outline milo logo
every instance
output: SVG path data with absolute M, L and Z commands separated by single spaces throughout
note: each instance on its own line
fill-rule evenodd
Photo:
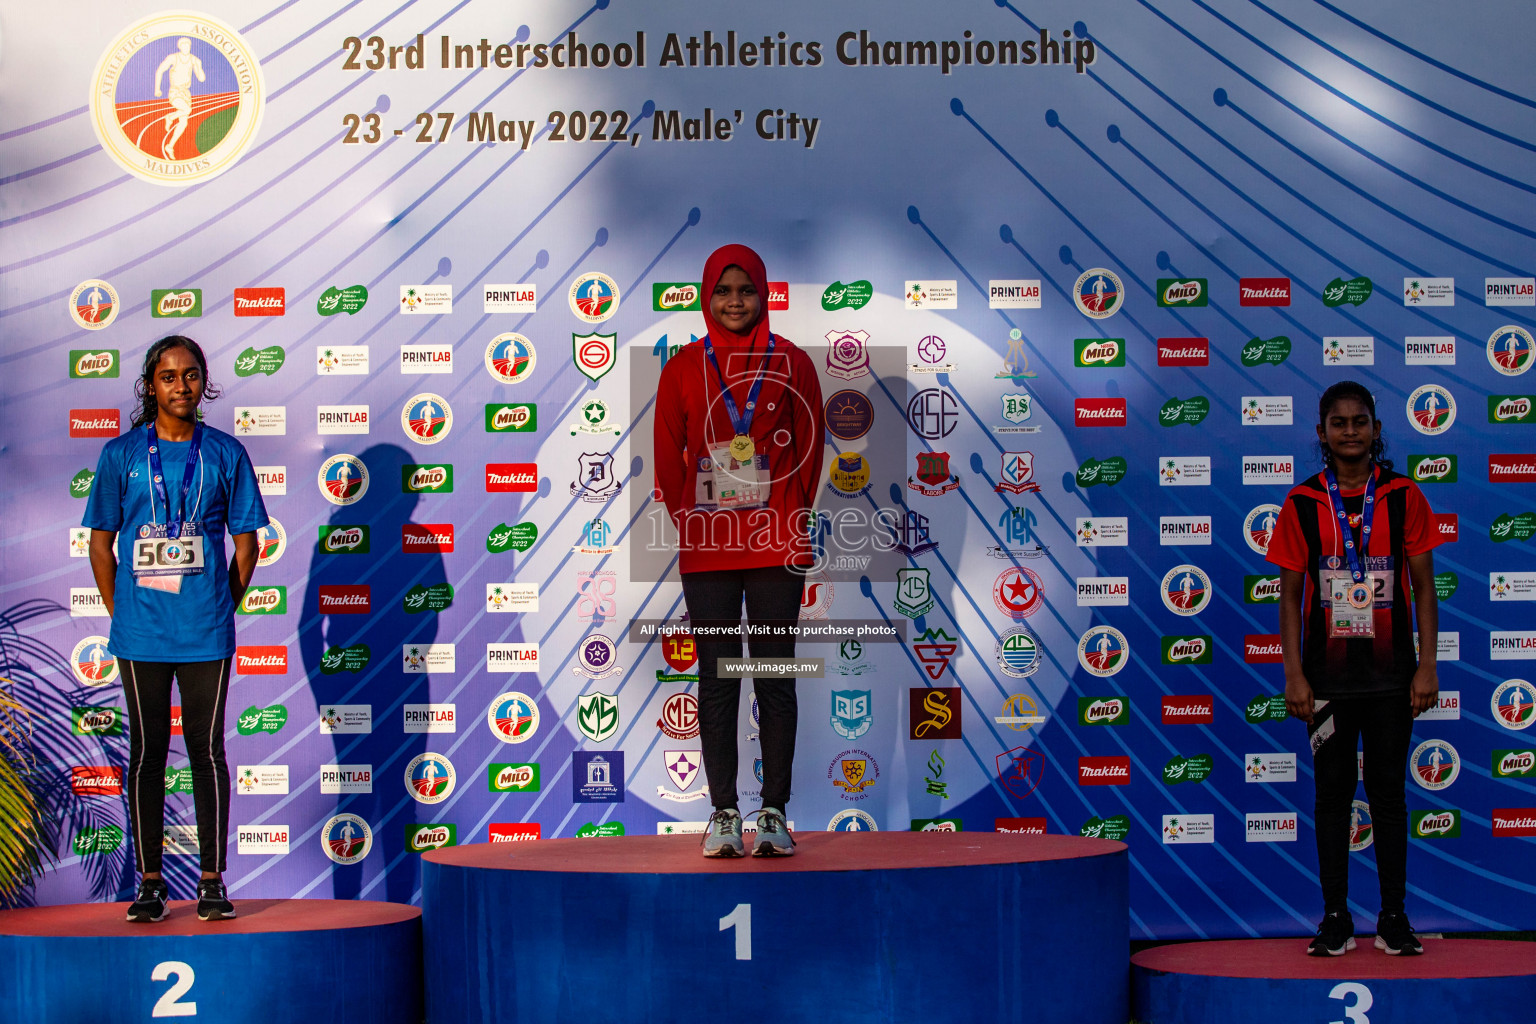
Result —
M 282 366 L 285 359 L 285 353 L 282 347 L 274 345 L 260 350 L 249 346 L 236 357 L 235 366 L 236 375 L 240 377 L 249 377 L 257 374 L 274 375 Z
M 238 614 L 285 614 L 286 610 L 286 586 L 259 587 L 253 586 L 247 589 L 237 609 Z
M 1214 757 L 1209 754 L 1200 754 L 1188 758 L 1176 756 L 1169 760 L 1163 768 L 1162 779 L 1165 785 L 1173 785 L 1186 782 L 1203 783 L 1208 779 L 1214 768 Z
M 1079 487 L 1086 488 L 1102 484 L 1106 486 L 1114 486 L 1124 479 L 1128 470 L 1127 460 L 1123 457 L 1117 456 L 1102 460 L 1090 458 L 1084 461 L 1077 470 L 1076 482 Z
M 84 498 L 89 495 L 94 481 L 95 473 L 89 469 L 82 469 L 70 480 L 70 496 L 74 498 Z
M 323 553 L 368 553 L 370 546 L 370 529 L 367 525 L 345 526 L 319 526 L 320 546 Z
M 452 824 L 419 825 L 409 824 L 406 827 L 406 841 L 407 849 L 413 852 L 421 852 L 456 845 L 456 826 Z
M 1460 837 L 1460 815 L 1458 811 L 1450 810 L 1438 810 L 1436 811 L 1414 811 L 1410 814 L 1412 834 L 1418 838 Z
M 1364 276 L 1346 280 L 1337 277 L 1324 287 L 1322 296 L 1325 306 L 1332 308 L 1346 303 L 1359 306 L 1369 298 L 1374 290 L 1370 279 Z
M 118 378 L 120 374 L 119 350 L 70 350 L 69 355 L 69 375 L 71 379 L 90 378 Z
M 1128 815 L 1121 814 L 1107 818 L 1091 817 L 1080 827 L 1079 834 L 1085 837 L 1124 840 L 1130 831 L 1130 820 Z
M 1531 396 L 1488 396 L 1489 421 L 1493 423 L 1517 423 L 1528 424 L 1536 421 L 1532 414 L 1533 405 Z
M 237 719 L 237 728 L 239 735 L 248 736 L 263 733 L 275 734 L 283 728 L 288 719 L 288 712 L 285 706 L 279 704 L 264 708 L 256 706 L 249 707 L 240 713 Z
M 485 429 L 489 432 L 533 432 L 537 430 L 537 410 L 535 404 L 486 404 L 485 409 Z
M 1125 367 L 1125 348 L 1123 339 L 1076 339 L 1074 343 L 1076 365 L 1080 367 Z
M 1185 636 L 1183 637 L 1162 637 L 1163 659 L 1164 664 L 1212 664 L 1212 638 L 1208 636 Z
M 115 825 L 107 825 L 97 828 L 88 828 L 77 832 L 72 841 L 73 852 L 80 857 L 94 853 L 111 853 L 122 847 L 125 838 L 124 829 Z
M 1269 339 L 1253 338 L 1245 345 L 1240 354 L 1241 364 L 1246 367 L 1253 367 L 1263 364 L 1278 365 L 1285 362 L 1291 353 L 1292 347 L 1291 340 L 1286 336 L 1279 336 Z
M 653 308 L 657 311 L 695 311 L 701 309 L 701 292 L 700 285 L 696 283 L 654 283 L 653 288 Z
M 95 735 L 118 736 L 122 735 L 123 729 L 124 712 L 118 708 L 72 708 L 73 732 L 78 735 Z
M 171 290 L 159 289 L 151 289 L 151 315 L 156 318 L 173 317 L 193 318 L 202 316 L 202 298 L 200 289 Z
M 1280 577 L 1265 575 L 1245 575 L 1244 582 L 1245 603 L 1278 603 L 1280 599 Z
M 1261 694 L 1256 696 L 1249 701 L 1244 710 L 1245 720 L 1251 724 L 1258 724 L 1267 721 L 1283 721 L 1289 718 L 1283 695 L 1270 696 Z
M 489 789 L 493 792 L 537 792 L 540 788 L 540 773 L 538 764 L 491 764 L 489 772 Z
M 1183 424 L 1194 425 L 1200 424 L 1210 411 L 1210 400 L 1203 395 L 1184 400 L 1171 398 L 1161 406 L 1159 413 L 1159 421 L 1163 427 L 1172 427 Z
M 1408 456 L 1409 476 L 1418 483 L 1444 482 L 1457 482 L 1457 463 L 1455 455 L 1437 455 L 1433 456 Z
M 1162 307 L 1204 307 L 1208 305 L 1208 294 L 1207 279 L 1177 279 L 1159 278 L 1157 282 L 1157 306 Z
M 580 838 L 620 836 L 625 835 L 625 829 L 622 822 L 611 822 L 600 824 L 596 824 L 589 822 L 577 829 L 575 836 Z
M 1126 724 L 1130 719 L 1128 702 L 1120 697 L 1095 698 L 1089 697 L 1079 697 L 1080 725 L 1115 725 Z
M 192 792 L 192 774 L 190 766 L 178 768 L 167 768 L 165 772 L 165 792 L 169 794 L 174 793 L 183 794 Z
M 323 316 L 330 316 L 339 313 L 345 313 L 350 316 L 358 312 L 365 306 L 368 299 L 368 291 L 364 285 L 355 285 L 345 288 L 329 287 L 322 292 L 317 301 L 317 312 Z
M 1529 750 L 1493 750 L 1492 755 L 1492 770 L 1495 777 L 1505 778 L 1514 777 L 1529 777 L 1536 773 L 1536 752 Z
M 873 292 L 871 283 L 865 279 L 847 284 L 835 281 L 825 289 L 821 299 L 822 308 L 829 312 L 844 309 L 856 310 L 861 308 L 871 300 Z
M 411 465 L 402 466 L 402 491 L 408 493 L 432 492 L 439 493 L 451 493 L 453 489 L 453 467 L 449 465 Z
M 525 551 L 531 547 L 537 538 L 538 532 L 536 525 L 531 523 L 521 523 L 511 527 L 502 522 L 488 533 L 486 545 L 489 552 L 498 553 L 510 550 Z
M 1447 571 L 1448 572 L 1437 573 L 1434 578 L 1434 584 L 1438 600 L 1443 601 L 1448 600 L 1457 590 L 1459 583 L 1459 577 L 1455 572 Z
M 403 611 L 413 614 L 425 611 L 438 612 L 445 610 L 452 604 L 454 597 L 454 589 L 450 583 L 443 582 L 427 586 L 418 584 L 411 587 L 404 596 L 402 602 Z
M 370 663 L 371 651 L 367 644 L 360 643 L 346 647 L 332 647 L 322 655 L 320 667 L 322 674 L 330 675 L 343 672 L 356 673 L 361 671 Z

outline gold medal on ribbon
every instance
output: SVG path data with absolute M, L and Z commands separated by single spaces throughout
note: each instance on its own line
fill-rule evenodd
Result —
M 755 446 L 752 438 L 746 434 L 738 434 L 730 441 L 729 450 L 732 457 L 737 463 L 746 463 L 752 461 L 755 451 Z

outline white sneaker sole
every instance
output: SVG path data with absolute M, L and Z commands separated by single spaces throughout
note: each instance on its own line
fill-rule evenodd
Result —
M 1330 956 L 1339 956 L 1343 955 L 1347 952 L 1358 948 L 1354 937 L 1349 937 L 1342 948 L 1336 950 L 1326 949 L 1323 952 Z M 1314 956 L 1318 955 L 1309 948 L 1308 955 Z M 1379 945 L 1378 948 L 1383 948 Z
M 1376 949 L 1384 951 L 1388 955 L 1392 956 L 1407 955 L 1422 955 L 1422 946 L 1418 949 L 1404 948 L 1396 949 L 1390 948 L 1384 939 L 1378 935 L 1375 940 L 1374 945 Z

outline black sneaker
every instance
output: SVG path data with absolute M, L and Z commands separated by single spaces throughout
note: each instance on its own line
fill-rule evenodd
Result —
M 1412 928 L 1404 912 L 1383 912 L 1378 917 L 1375 947 L 1391 956 L 1405 955 L 1410 956 L 1423 954 L 1423 948 Z
M 225 884 L 220 879 L 202 879 L 198 885 L 198 917 L 205 922 L 236 917 L 236 910 L 228 898 Z
M 1309 956 L 1339 956 L 1356 947 L 1352 916 L 1346 911 L 1326 914 L 1307 950 Z
M 152 923 L 162 921 L 166 915 L 169 889 L 162 878 L 141 880 L 136 897 L 127 910 L 126 919 L 130 922 Z

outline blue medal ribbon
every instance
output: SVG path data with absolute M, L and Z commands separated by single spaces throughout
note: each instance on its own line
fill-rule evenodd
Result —
M 1358 550 L 1354 541 L 1342 495 L 1334 470 L 1331 465 L 1325 468 L 1324 475 L 1328 491 L 1329 503 L 1338 520 L 1347 562 L 1353 581 L 1358 585 L 1366 580 L 1360 552 L 1367 550 L 1374 516 L 1374 493 L 1377 471 L 1374 464 L 1366 484 L 1362 512 L 1361 540 Z
M 162 462 L 159 452 L 159 441 L 153 421 L 148 426 L 148 451 L 152 484 L 154 495 L 167 510 L 167 537 L 180 538 L 187 507 L 187 503 L 199 459 L 204 426 L 200 422 L 195 424 L 187 459 L 180 494 L 180 503 L 177 515 L 173 518 L 165 484 Z
M 769 359 L 776 345 L 776 337 L 770 333 L 760 369 L 748 393 L 744 417 L 738 408 L 730 391 L 725 382 L 717 360 L 712 340 L 707 334 L 703 340 L 706 354 L 714 370 L 726 409 L 738 436 L 750 436 L 750 428 L 755 415 L 755 408 L 765 377 Z

